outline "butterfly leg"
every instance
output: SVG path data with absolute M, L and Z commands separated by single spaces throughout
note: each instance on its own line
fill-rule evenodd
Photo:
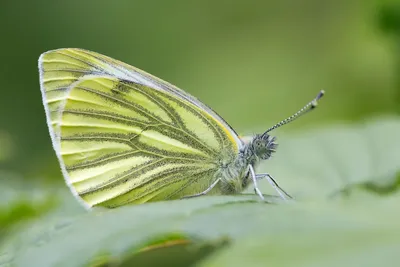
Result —
M 249 168 L 251 176 L 253 181 L 254 189 L 255 193 L 263 200 L 264 200 L 264 196 L 263 195 L 259 189 L 257 183 L 257 177 L 255 173 L 254 169 L 252 165 L 249 165 Z
M 288 193 L 283 190 L 273 178 L 270 174 L 266 173 L 264 174 L 258 174 L 256 175 L 256 179 L 259 179 L 266 178 L 267 180 L 271 185 L 279 194 L 281 198 L 285 200 L 292 199 L 293 199 Z
M 181 198 L 183 199 L 188 198 L 192 198 L 205 195 L 212 190 L 221 179 L 219 177 L 217 180 L 210 185 L 207 189 L 200 193 L 196 194 L 183 197 Z

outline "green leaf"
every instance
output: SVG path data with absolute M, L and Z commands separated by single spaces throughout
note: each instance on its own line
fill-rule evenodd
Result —
M 8 264 L 16 255 L 14 247 L 19 245 L 19 232 L 21 228 L 27 228 L 33 231 L 35 223 L 43 225 L 39 218 L 43 218 L 49 214 L 57 206 L 59 206 L 59 200 L 54 188 L 47 188 L 44 186 L 39 187 L 36 183 L 31 183 L 15 173 L 0 170 L 0 254 L 0 266 L 9 266 Z M 43 232 L 42 226 L 40 231 Z
M 221 266 L 284 266 L 313 267 L 322 266 L 326 267 L 333 266 L 397 266 L 397 256 L 400 249 L 399 233 L 400 227 L 398 223 L 400 216 L 394 210 L 398 209 L 399 198 L 388 201 L 382 201 L 356 204 L 349 202 L 339 204 L 317 203 L 313 205 L 297 205 L 290 207 L 279 206 L 280 210 L 269 210 L 263 224 L 259 223 L 255 226 L 252 220 L 248 225 L 257 229 L 246 237 L 236 241 L 232 246 L 219 252 L 204 260 L 200 266 L 204 267 Z
M 240 203 L 257 202 L 255 196 L 249 197 L 243 196 L 235 197 L 215 197 L 154 203 L 135 206 L 124 207 L 112 210 L 96 209 L 89 213 L 76 219 L 58 230 L 44 236 L 52 236 L 44 240 L 35 240 L 41 245 L 37 246 L 26 240 L 27 245 L 18 251 L 17 266 L 25 266 L 30 263 L 34 266 L 81 266 L 102 253 L 114 258 L 139 251 L 148 246 L 150 240 L 173 233 L 178 233 L 191 239 L 197 238 L 203 241 L 211 239 L 217 239 L 221 238 L 220 234 L 216 231 L 212 227 L 207 230 L 206 223 L 208 219 L 208 210 L 223 210 L 234 203 Z M 265 203 L 260 206 L 267 206 Z M 196 216 L 200 216 L 197 221 Z
M 280 145 L 274 158 L 260 167 L 261 171 L 270 173 L 286 191 L 299 200 L 311 200 L 328 198 L 351 185 L 366 182 L 385 184 L 392 184 L 400 167 L 399 153 L 400 149 L 400 119 L 382 119 L 359 125 L 340 125 L 332 126 L 312 132 L 307 132 L 293 137 L 283 136 L 278 139 Z M 260 184 L 263 192 L 274 193 L 269 185 L 265 182 Z
M 153 266 L 161 262 L 179 266 L 378 266 L 396 266 L 397 254 L 400 249 L 400 241 L 396 233 L 400 232 L 398 206 L 400 202 L 399 185 L 400 162 L 397 155 L 400 150 L 400 119 L 381 119 L 366 125 L 333 127 L 294 137 L 283 137 L 276 157 L 260 168 L 271 173 L 284 188 L 295 197 L 297 201 L 283 202 L 272 196 L 267 197 L 268 202 L 262 202 L 253 194 L 249 195 L 205 197 L 122 207 L 114 210 L 96 209 L 86 213 L 77 212 L 64 215 L 61 208 L 51 219 L 43 217 L 40 230 L 21 229 L 18 238 L 18 246 L 14 246 L 15 266 L 131 266 Z M 260 182 L 263 192 L 272 193 L 267 182 Z M 72 201 L 72 197 L 67 197 L 66 201 Z

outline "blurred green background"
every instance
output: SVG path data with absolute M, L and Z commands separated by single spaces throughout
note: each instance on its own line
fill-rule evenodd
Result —
M 241 134 L 255 133 L 290 115 L 313 97 L 321 89 L 325 89 L 327 94 L 317 111 L 281 130 L 285 131 L 304 130 L 338 121 L 359 121 L 373 116 L 398 112 L 400 99 L 400 79 L 398 74 L 400 66 L 400 1 L 368 1 L 346 0 L 330 1 L 308 0 L 302 1 L 218 0 L 189 1 L 181 0 L 157 1 L 63 1 L 39 0 L 35 1 L 5 1 L 0 9 L 1 46 L 0 149 L 0 170 L 21 174 L 29 179 L 46 178 L 62 181 L 47 129 L 40 91 L 37 64 L 38 56 L 47 50 L 65 47 L 76 47 L 96 51 L 133 65 L 172 83 L 194 95 L 210 106 L 222 116 Z

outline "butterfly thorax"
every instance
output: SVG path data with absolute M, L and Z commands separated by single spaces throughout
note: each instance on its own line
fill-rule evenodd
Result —
M 249 170 L 250 165 L 255 168 L 262 160 L 268 160 L 277 148 L 276 138 L 266 134 L 263 134 L 254 136 L 252 140 L 244 145 L 239 151 L 239 152 L 235 159 L 221 168 L 221 191 L 225 194 L 230 194 L 239 193 L 246 189 L 252 180 Z

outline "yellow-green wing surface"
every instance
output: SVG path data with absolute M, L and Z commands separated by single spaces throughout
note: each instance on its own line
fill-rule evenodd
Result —
M 99 205 L 109 207 L 114 207 L 126 204 L 178 198 L 202 192 L 214 182 L 220 170 L 220 164 L 237 156 L 241 141 L 225 121 L 198 100 L 174 86 L 126 64 L 93 52 L 79 49 L 59 49 L 42 54 L 39 61 L 42 94 L 52 141 L 67 183 L 75 195 L 88 207 Z M 211 193 L 220 193 L 218 185 Z

